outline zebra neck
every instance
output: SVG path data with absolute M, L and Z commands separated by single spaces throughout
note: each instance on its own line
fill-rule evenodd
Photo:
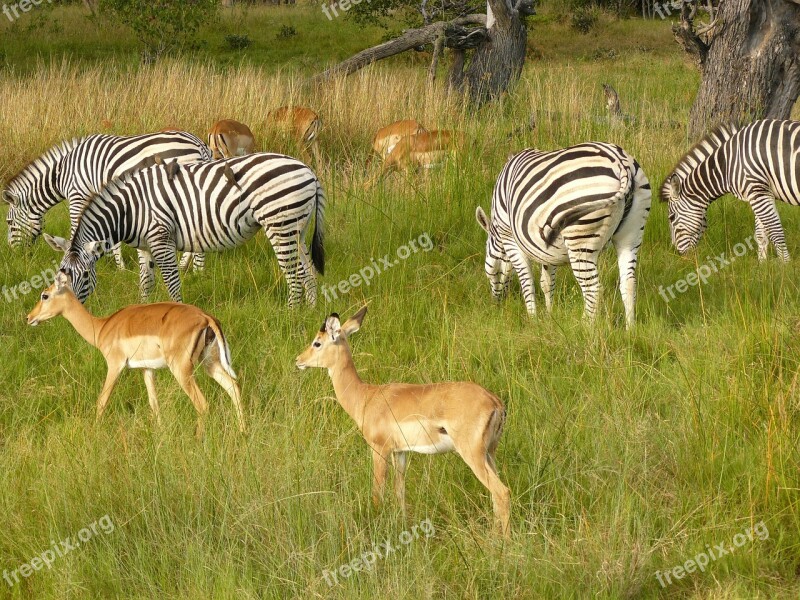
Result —
M 337 399 L 349 416 L 355 420 L 360 430 L 363 422 L 364 384 L 357 372 L 349 348 L 345 346 L 340 349 L 340 358 L 336 366 L 328 369 L 334 388 Z
M 56 205 L 66 196 L 70 179 L 73 175 L 73 170 L 65 166 L 66 161 L 78 143 L 78 140 L 71 140 L 60 144 L 52 148 L 35 162 L 41 161 L 40 167 L 45 167 L 35 174 L 36 181 L 35 186 L 43 193 L 32 196 L 39 202 L 33 201 L 31 208 L 37 208 L 44 212 Z
M 722 149 L 718 149 L 686 176 L 684 183 L 686 193 L 695 198 L 709 203 L 719 198 L 725 194 L 731 192 L 727 168 L 727 161 Z
M 122 228 L 124 221 L 124 210 L 121 202 L 109 200 L 104 197 L 96 197 L 86 208 L 80 218 L 72 242 L 72 251 L 83 247 L 87 243 L 97 241 L 108 241 L 112 246 L 122 241 Z
M 77 332 L 86 342 L 95 347 L 98 347 L 98 336 L 106 320 L 94 317 L 88 311 L 77 299 L 74 295 L 70 294 L 67 306 L 61 314 L 74 328 Z

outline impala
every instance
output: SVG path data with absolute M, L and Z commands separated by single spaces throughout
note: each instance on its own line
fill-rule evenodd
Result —
M 371 154 L 367 161 L 367 168 L 376 154 L 380 157 L 381 161 L 385 161 L 394 148 L 403 138 L 428 131 L 417 121 L 412 119 L 397 121 L 378 130 L 373 138 L 372 147 L 374 154 Z
M 209 133 L 209 146 L 215 159 L 230 158 L 250 154 L 254 152 L 255 142 L 254 136 L 248 126 L 235 120 L 227 119 L 218 121 L 214 124 Z
M 54 283 L 42 292 L 40 300 L 27 317 L 28 324 L 33 326 L 59 315 L 64 316 L 87 342 L 100 350 L 107 362 L 108 373 L 97 403 L 97 421 L 101 418 L 120 375 L 126 367 L 143 370 L 150 405 L 159 424 L 160 420 L 159 406 L 155 388 L 155 370 L 168 367 L 191 400 L 198 414 L 196 435 L 201 438 L 208 409 L 207 402 L 196 381 L 193 373 L 196 366 L 202 363 L 210 376 L 230 395 L 235 407 L 240 431 L 244 432 L 245 428 L 240 389 L 230 362 L 230 351 L 218 321 L 212 316 L 194 306 L 170 302 L 129 306 L 105 318 L 98 318 L 91 315 L 74 295 L 70 282 L 70 274 L 61 269 L 56 275 Z
M 389 460 L 393 460 L 395 493 L 405 515 L 405 472 L 408 452 L 435 454 L 454 451 L 460 455 L 478 479 L 491 493 L 496 521 L 504 535 L 509 535 L 510 492 L 497 475 L 495 455 L 507 413 L 500 399 L 479 385 L 468 382 L 455 382 L 419 385 L 397 383 L 378 385 L 364 383 L 357 374 L 347 338 L 359 330 L 367 310 L 366 306 L 342 325 L 336 312 L 327 318 L 311 344 L 295 361 L 298 368 L 318 367 L 327 369 L 339 403 L 355 422 L 365 440 L 372 450 L 373 464 L 373 503 L 377 506 L 382 500 Z
M 442 162 L 449 154 L 453 154 L 463 143 L 463 136 L 460 132 L 444 130 L 433 130 L 420 132 L 400 139 L 387 155 L 384 161 L 382 169 L 377 176 L 367 183 L 367 187 L 371 187 L 391 171 L 416 167 L 430 168 Z
M 312 150 L 315 163 L 319 168 L 320 156 L 318 141 L 319 134 L 321 127 L 321 121 L 317 113 L 307 107 L 291 106 L 284 106 L 270 112 L 268 117 L 271 122 L 290 132 L 298 145 L 304 160 L 308 161 L 310 157 L 308 151 Z

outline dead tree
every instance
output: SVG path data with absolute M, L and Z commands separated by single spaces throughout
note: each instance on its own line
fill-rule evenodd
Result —
M 800 92 L 800 0 L 725 0 L 719 4 L 715 18 L 704 27 L 696 27 L 694 21 L 697 11 L 697 3 L 682 5 L 680 24 L 673 26 L 673 32 L 678 42 L 700 68 L 701 84 L 690 113 L 689 124 L 689 137 L 698 138 L 716 123 L 734 121 L 745 122 L 760 118 L 788 119 Z
M 474 14 L 435 23 L 407 31 L 397 38 L 358 53 L 315 77 L 316 82 L 338 75 L 348 75 L 379 60 L 410 50 L 433 44 L 435 49 L 429 74 L 433 77 L 443 49 L 448 47 L 454 55 L 447 83 L 451 88 L 465 91 L 473 102 L 479 105 L 500 95 L 520 76 L 525 57 L 527 36 L 525 17 L 535 13 L 532 0 L 488 0 L 487 15 Z M 473 50 L 471 58 L 467 63 L 467 50 Z

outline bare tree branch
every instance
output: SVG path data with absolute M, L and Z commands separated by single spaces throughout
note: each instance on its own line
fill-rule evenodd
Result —
M 696 30 L 693 21 L 696 14 L 697 8 L 696 4 L 684 3 L 681 8 L 681 12 L 680 23 L 672 27 L 673 35 L 678 42 L 700 67 L 704 65 L 707 57 L 710 45 L 701 39 Z

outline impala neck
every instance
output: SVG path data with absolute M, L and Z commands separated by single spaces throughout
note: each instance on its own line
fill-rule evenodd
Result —
M 346 342 L 338 349 L 339 355 L 335 365 L 327 370 L 332 381 L 337 399 L 349 416 L 355 420 L 360 430 L 363 422 L 364 390 L 365 385 L 360 378 L 356 370 L 348 344 Z
M 90 314 L 81 302 L 70 292 L 65 298 L 66 304 L 61 314 L 90 345 L 98 347 L 97 338 L 102 327 L 105 323 L 106 319 L 97 318 Z

